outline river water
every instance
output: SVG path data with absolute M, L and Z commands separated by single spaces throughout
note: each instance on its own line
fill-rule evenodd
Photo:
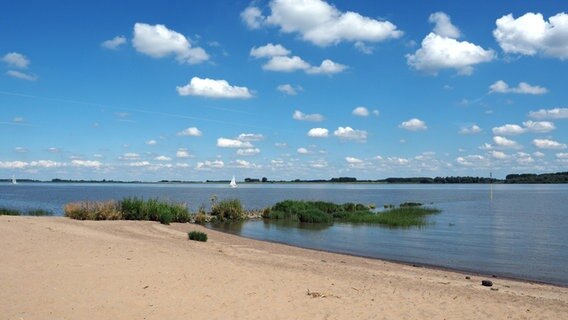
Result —
M 216 195 L 219 199 L 238 198 L 247 209 L 260 209 L 286 199 L 319 200 L 341 203 L 352 202 L 377 205 L 396 204 L 409 201 L 426 203 L 443 211 L 439 214 L 428 217 L 430 225 L 421 228 L 393 229 L 371 225 L 351 224 L 315 225 L 292 223 L 271 223 L 257 220 L 210 227 L 256 239 L 279 242 L 302 247 L 398 261 L 436 266 L 478 273 L 545 282 L 567 286 L 568 279 L 568 185 L 494 185 L 492 195 L 488 185 L 433 185 L 333 184 L 246 184 L 234 189 L 218 184 L 82 184 L 23 183 L 16 185 L 0 184 L 0 206 L 25 210 L 42 208 L 53 211 L 61 216 L 63 204 L 74 201 L 121 199 L 127 196 L 162 199 L 187 203 L 192 211 L 202 206 L 208 207 L 211 196 Z

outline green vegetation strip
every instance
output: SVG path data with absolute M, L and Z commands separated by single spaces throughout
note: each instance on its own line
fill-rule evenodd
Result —
M 307 223 L 332 223 L 336 221 L 354 223 L 359 223 L 378 224 L 391 227 L 403 227 L 422 226 L 427 225 L 426 216 L 440 212 L 440 210 L 433 208 L 422 207 L 422 203 L 408 202 L 401 204 L 399 208 L 388 205 L 388 210 L 378 213 L 371 210 L 372 206 L 350 203 L 340 204 L 318 201 L 305 201 L 287 200 L 278 203 L 264 213 L 263 217 L 269 219 L 295 221 Z
M 18 210 L 6 208 L 0 208 L 0 215 L 21 216 L 54 216 L 53 212 L 41 209 L 37 209 L 33 210 L 25 211 Z

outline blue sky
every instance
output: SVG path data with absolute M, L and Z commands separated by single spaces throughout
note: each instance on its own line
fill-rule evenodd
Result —
M 502 1 L 461 3 L 454 1 L 333 1 L 309 0 L 213 1 L 170 1 L 166 4 L 134 1 L 59 2 L 21 1 L 5 5 L 0 15 L 0 176 L 39 179 L 205 180 L 253 177 L 275 179 L 350 177 L 378 179 L 394 176 L 441 176 L 464 175 L 504 177 L 507 173 L 567 171 L 568 167 L 568 92 L 565 87 L 568 71 L 568 15 L 561 1 Z

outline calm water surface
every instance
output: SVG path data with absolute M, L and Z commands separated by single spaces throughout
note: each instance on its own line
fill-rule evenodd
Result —
M 392 229 L 376 226 L 347 224 L 313 225 L 252 221 L 236 224 L 212 226 L 217 229 L 256 239 L 273 241 L 304 247 L 371 257 L 438 266 L 474 272 L 568 285 L 568 196 L 568 185 L 495 185 L 491 201 L 488 185 L 437 185 L 285 184 L 242 185 L 233 190 L 224 185 L 205 184 L 185 185 L 154 184 L 23 184 L 14 185 L 0 184 L 0 206 L 26 210 L 42 208 L 61 214 L 63 205 L 70 201 L 120 199 L 126 196 L 155 197 L 168 200 L 186 202 L 193 211 L 202 205 L 208 207 L 210 197 L 215 194 L 220 198 L 239 198 L 247 209 L 260 209 L 286 199 L 324 200 L 338 203 L 347 202 L 373 203 L 379 206 L 410 201 L 422 202 L 442 209 L 442 213 L 429 218 L 432 224 L 424 228 Z

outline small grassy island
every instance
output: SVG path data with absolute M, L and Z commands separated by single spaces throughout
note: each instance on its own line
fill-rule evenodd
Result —
M 429 215 L 439 213 L 440 210 L 433 208 L 423 207 L 422 204 L 409 202 L 401 204 L 397 209 L 392 205 L 385 206 L 387 210 L 380 212 L 373 212 L 374 206 L 350 203 L 340 204 L 318 201 L 308 201 L 286 200 L 276 204 L 269 210 L 265 210 L 263 217 L 269 219 L 278 219 L 296 221 L 307 223 L 332 223 L 336 221 L 340 222 L 357 223 L 377 224 L 392 227 L 402 227 L 423 226 L 427 224 L 425 217 Z

